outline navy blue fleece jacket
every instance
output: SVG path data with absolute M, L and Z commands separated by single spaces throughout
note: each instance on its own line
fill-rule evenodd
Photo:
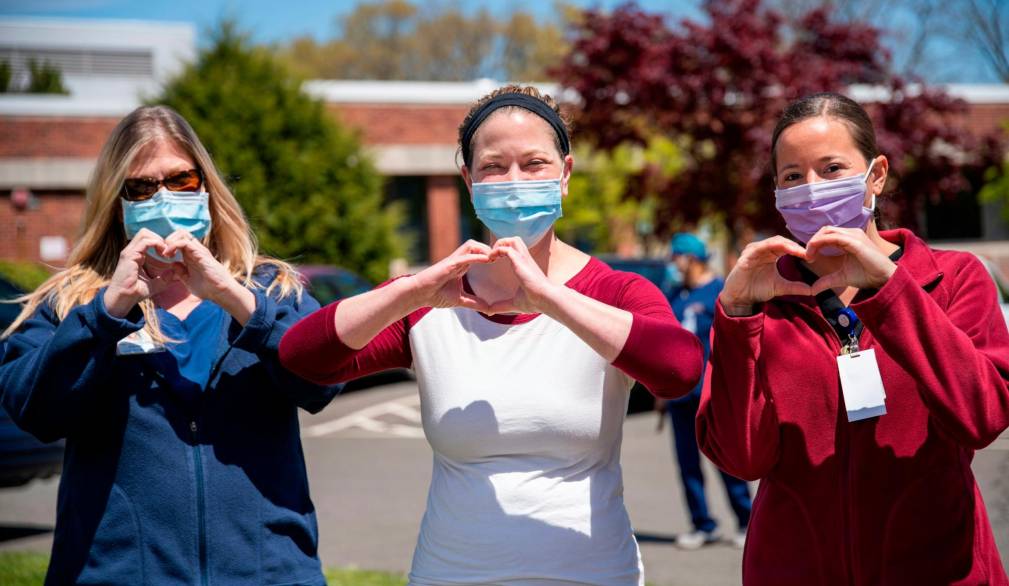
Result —
M 287 372 L 277 361 L 277 346 L 288 327 L 320 306 L 311 296 L 276 298 L 255 288 L 256 309 L 244 327 L 233 320 L 224 320 L 215 341 L 203 345 L 215 351 L 210 379 L 202 393 L 179 394 L 167 384 L 173 363 L 167 352 L 117 356 L 117 341 L 143 327 L 143 316 L 136 307 L 124 320 L 111 316 L 103 305 L 103 290 L 90 302 L 75 308 L 61 321 L 46 303 L 10 337 L 0 370 L 0 389 L 3 405 L 18 425 L 45 441 L 66 438 L 66 451 L 59 490 L 56 528 L 47 584 L 319 584 L 325 584 L 317 554 L 318 531 L 308 486 L 296 408 L 319 411 L 337 394 L 339 386 L 316 386 Z M 255 278 L 261 286 L 271 282 L 273 273 L 262 273 Z

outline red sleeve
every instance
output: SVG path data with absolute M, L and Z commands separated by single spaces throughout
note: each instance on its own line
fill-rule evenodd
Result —
M 748 317 L 729 317 L 720 302 L 716 302 L 716 311 L 711 337 L 712 347 L 709 367 L 703 387 L 696 422 L 696 431 L 699 449 L 721 469 L 735 476 L 748 480 L 755 480 L 766 476 L 779 460 L 779 425 L 773 401 L 763 387 L 759 369 L 765 315 L 762 311 Z
M 980 449 L 990 444 L 1009 426 L 1009 333 L 999 305 L 994 283 L 981 263 L 974 256 L 963 253 L 960 267 L 941 286 L 946 288 L 949 302 L 944 310 L 900 265 L 887 283 L 867 300 L 852 304 L 852 308 L 888 355 L 917 380 L 919 393 L 935 421 L 950 437 L 970 448 Z
M 613 365 L 642 384 L 657 397 L 674 398 L 685 395 L 695 387 L 701 375 L 703 363 L 703 351 L 699 339 L 680 326 L 671 309 L 668 301 L 655 285 L 640 275 L 611 271 L 611 276 L 601 280 L 592 297 L 609 303 L 632 314 L 632 326 L 625 344 Z
M 408 335 L 409 327 L 427 313 L 429 308 L 419 310 L 385 328 L 363 348 L 356 350 L 346 345 L 338 336 L 335 325 L 335 313 L 340 300 L 322 308 L 304 318 L 291 327 L 282 338 L 279 349 L 279 358 L 284 367 L 301 377 L 317 384 L 332 384 L 346 381 L 379 371 L 400 367 L 407 368 L 413 364 Z

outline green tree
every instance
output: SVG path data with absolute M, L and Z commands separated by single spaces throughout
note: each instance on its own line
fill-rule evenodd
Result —
M 276 61 L 266 48 L 254 48 L 233 22 L 225 22 L 213 32 L 210 44 L 180 76 L 170 82 L 157 102 L 174 108 L 191 123 L 224 175 L 230 178 L 235 195 L 243 207 L 266 253 L 301 263 L 332 263 L 351 268 L 376 281 L 387 278 L 389 260 L 402 255 L 402 244 L 396 235 L 402 214 L 397 207 L 383 205 L 383 181 L 355 135 L 338 124 L 321 103 L 300 92 L 301 80 Z
M 468 11 L 455 4 L 433 3 L 415 3 L 408 0 L 380 0 L 361 4 L 338 20 L 336 37 L 320 43 L 309 37 L 300 37 L 279 49 L 279 56 L 298 74 L 309 78 L 455 81 L 487 77 L 512 80 L 539 81 L 548 79 L 548 69 L 560 63 L 568 48 L 563 32 L 565 24 L 580 16 L 580 12 L 561 2 L 554 2 L 556 19 L 545 21 L 521 10 L 512 12 L 507 19 L 496 18 L 486 7 Z
M 654 233 L 655 209 L 661 195 L 652 188 L 647 180 L 641 185 L 641 179 L 656 176 L 676 176 L 685 163 L 680 148 L 669 138 L 656 135 L 642 145 L 626 142 L 610 150 L 593 150 L 586 143 L 576 147 L 574 171 L 570 182 L 568 195 L 564 202 L 564 216 L 558 221 L 557 232 L 561 237 L 595 253 L 613 252 L 643 244 L 647 249 L 661 239 Z M 631 190 L 642 194 L 639 198 L 629 198 L 625 195 Z M 656 242 L 647 242 L 650 237 Z
M 26 90 L 27 93 L 50 94 L 67 94 L 69 93 L 63 83 L 62 74 L 60 70 L 55 66 L 44 61 L 40 62 L 33 60 L 29 60 L 28 64 L 30 76 L 29 84 Z

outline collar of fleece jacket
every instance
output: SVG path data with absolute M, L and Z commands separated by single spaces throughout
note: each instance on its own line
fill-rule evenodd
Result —
M 943 274 L 938 265 L 933 252 L 923 240 L 907 229 L 897 229 L 879 232 L 881 236 L 886 240 L 902 247 L 903 252 L 898 262 L 922 288 L 931 289 L 942 279 Z M 790 256 L 783 256 L 778 261 L 778 271 L 788 280 L 802 281 L 802 275 L 799 269 L 797 258 Z M 816 305 L 815 298 L 803 296 L 784 296 L 779 299 L 812 306 Z M 872 292 L 863 292 L 856 298 L 857 302 Z

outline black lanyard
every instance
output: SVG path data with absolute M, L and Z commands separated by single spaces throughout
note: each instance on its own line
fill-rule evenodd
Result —
M 825 318 L 834 330 L 842 344 L 842 352 L 846 354 L 857 352 L 859 348 L 858 343 L 865 326 L 852 309 L 844 304 L 832 290 L 828 289 L 816 295 L 817 304 Z M 796 261 L 804 282 L 810 285 L 820 278 L 808 268 L 800 262 Z M 889 258 L 895 262 L 903 255 L 903 248 L 898 248 Z

